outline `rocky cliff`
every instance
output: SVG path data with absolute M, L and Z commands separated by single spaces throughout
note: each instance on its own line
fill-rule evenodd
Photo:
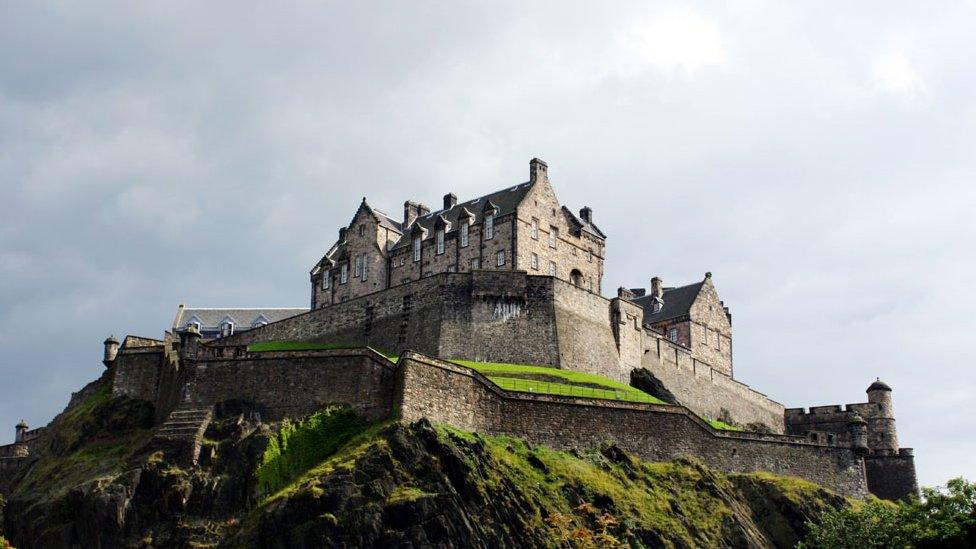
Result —
M 111 398 L 107 379 L 89 385 L 53 423 L 37 460 L 17 478 L 0 511 L 4 535 L 16 547 L 140 547 L 510 546 L 791 547 L 804 534 L 807 520 L 816 521 L 826 510 L 847 505 L 847 500 L 805 481 L 763 474 L 722 475 L 694 461 L 647 464 L 609 443 L 582 452 L 558 452 L 509 437 L 486 437 L 424 422 L 368 424 L 345 409 L 328 409 L 297 423 L 263 424 L 245 403 L 230 402 L 218 407 L 203 442 L 199 465 L 178 464 L 153 447 L 151 436 L 152 407 L 146 402 Z

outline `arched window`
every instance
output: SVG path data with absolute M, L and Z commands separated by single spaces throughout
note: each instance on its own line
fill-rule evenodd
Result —
M 579 270 L 573 269 L 570 274 L 570 278 L 572 283 L 577 287 L 582 288 L 584 284 L 584 280 L 583 275 Z

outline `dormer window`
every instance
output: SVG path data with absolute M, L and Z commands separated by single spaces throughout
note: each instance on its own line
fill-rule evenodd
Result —
M 494 213 L 487 213 L 484 218 L 484 239 L 489 240 L 493 238 L 494 234 Z
M 221 323 L 220 328 L 221 337 L 226 337 L 232 335 L 234 332 L 234 323 L 230 321 L 225 321 Z
M 436 254 L 440 255 L 444 254 L 445 250 L 445 230 L 442 228 L 438 228 L 435 234 L 436 242 Z
M 195 328 L 198 333 L 201 332 L 201 323 L 197 321 L 192 321 L 187 323 L 185 329 L 188 330 L 192 327 Z
M 421 252 L 422 236 L 418 235 L 413 238 L 413 261 L 418 263 L 421 259 Z

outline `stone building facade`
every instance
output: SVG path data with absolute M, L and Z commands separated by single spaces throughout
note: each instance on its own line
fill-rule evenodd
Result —
M 560 204 L 548 176 L 548 166 L 542 160 L 532 159 L 529 181 L 460 203 L 453 193 L 445 194 L 442 208 L 433 212 L 425 205 L 411 201 L 405 202 L 403 219 L 397 220 L 369 205 L 365 198 L 349 224 L 339 230 L 339 237 L 311 271 L 311 309 L 320 308 L 420 280 L 438 273 L 467 272 L 474 270 L 523 270 L 531 274 L 555 276 L 594 293 L 601 293 L 605 236 L 593 222 L 592 210 L 584 206 L 578 215 Z

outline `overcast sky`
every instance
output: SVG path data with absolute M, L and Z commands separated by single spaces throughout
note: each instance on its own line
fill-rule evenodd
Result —
M 546 159 L 558 196 L 571 209 L 591 205 L 596 223 L 609 235 L 604 293 L 647 284 L 654 274 L 671 286 L 696 281 L 710 270 L 721 296 L 733 311 L 736 376 L 789 407 L 864 401 L 866 386 L 878 376 L 892 385 L 901 445 L 915 448 L 921 483 L 933 486 L 959 474 L 975 480 L 976 314 L 976 184 L 976 3 L 727 1 L 699 4 L 649 3 L 276 2 L 253 8 L 215 3 L 0 2 L 0 442 L 10 442 L 19 418 L 37 427 L 49 421 L 84 383 L 101 374 L 101 341 L 111 333 L 162 337 L 180 302 L 195 306 L 308 306 L 308 271 L 352 216 L 361 197 L 397 216 L 407 198 L 437 205 L 446 191 L 468 198 L 527 180 L 530 157 Z

